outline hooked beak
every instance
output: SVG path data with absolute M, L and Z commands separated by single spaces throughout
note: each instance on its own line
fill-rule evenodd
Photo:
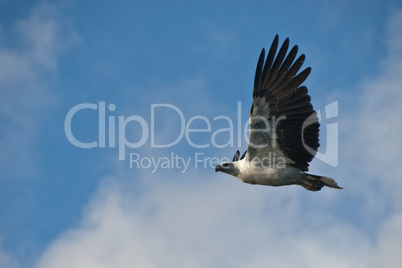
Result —
M 215 172 L 222 171 L 221 165 L 217 165 L 215 168 Z

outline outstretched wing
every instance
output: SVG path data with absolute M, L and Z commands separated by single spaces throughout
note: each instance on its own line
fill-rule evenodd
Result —
M 290 39 L 286 39 L 275 57 L 278 45 L 278 36 L 276 34 L 264 64 L 265 52 L 263 48 L 259 58 L 256 70 L 253 95 L 253 102 L 250 113 L 250 133 L 248 149 L 248 157 L 251 161 L 254 157 L 262 158 L 271 156 L 274 151 L 276 157 L 284 157 L 287 163 L 306 171 L 319 146 L 319 125 L 317 116 L 310 102 L 310 98 L 306 86 L 300 86 L 310 74 L 311 68 L 309 67 L 298 73 L 305 59 L 304 53 L 295 60 L 298 49 L 295 45 L 287 55 Z

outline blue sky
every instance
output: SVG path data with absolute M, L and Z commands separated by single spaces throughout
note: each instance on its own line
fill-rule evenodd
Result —
M 402 146 L 402 129 L 398 115 L 402 112 L 402 5 L 397 1 L 255 1 L 201 3 L 149 1 L 14 1 L 3 0 L 0 6 L 0 267 L 14 268 L 81 267 L 261 267 L 270 264 L 275 267 L 396 267 L 402 260 L 397 250 L 402 240 L 402 186 L 399 156 Z M 224 120 L 213 120 L 217 116 L 228 116 L 236 123 L 238 112 L 243 125 L 247 122 L 255 68 L 261 48 L 269 46 L 276 33 L 282 42 L 288 36 L 292 45 L 299 45 L 299 53 L 306 54 L 305 66 L 312 66 L 312 73 L 306 81 L 314 107 L 324 115 L 325 107 L 337 101 L 338 116 L 321 123 L 321 154 L 329 147 L 338 149 L 336 167 L 317 159 L 312 162 L 310 173 L 333 177 L 344 189 L 340 191 L 326 188 L 314 193 L 295 186 L 277 188 L 247 185 L 233 178 L 193 164 L 197 153 L 205 157 L 231 157 L 237 149 L 246 150 L 245 142 L 222 148 L 212 147 L 211 136 L 214 131 L 228 127 Z M 110 148 L 107 120 L 105 148 L 82 149 L 75 146 L 67 139 L 64 126 L 67 114 L 76 105 L 88 103 L 99 106 L 104 101 L 106 109 L 105 119 L 114 118 L 118 129 L 119 118 L 142 117 L 150 128 L 152 104 L 168 104 L 180 109 L 187 123 L 192 117 L 201 116 L 211 122 L 211 132 L 189 134 L 194 143 L 211 145 L 205 148 L 193 148 L 185 137 L 170 148 L 152 148 L 150 136 L 146 136 L 145 144 L 137 149 L 126 148 L 126 160 L 119 160 L 119 147 Z M 155 143 L 168 143 L 178 137 L 181 122 L 177 112 L 167 107 L 155 110 Z M 83 142 L 98 141 L 98 110 L 85 109 L 76 113 L 71 126 L 74 137 Z M 130 167 L 129 153 L 149 159 L 177 156 L 190 159 L 191 165 L 185 170 L 181 167 L 160 169 Z M 125 135 L 129 142 L 139 141 L 143 130 L 138 122 L 127 123 Z M 338 139 L 329 138 L 326 125 L 338 123 Z M 194 120 L 191 128 L 206 128 L 203 120 Z M 225 144 L 228 134 L 216 135 L 217 144 Z M 116 143 L 120 132 L 115 130 Z M 111 103 L 116 109 L 107 110 Z

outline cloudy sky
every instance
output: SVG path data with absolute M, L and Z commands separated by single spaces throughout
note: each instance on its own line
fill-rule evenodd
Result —
M 0 8 L 0 268 L 104 267 L 400 267 L 402 235 L 402 172 L 399 157 L 402 147 L 402 125 L 399 118 L 402 112 L 402 6 L 399 1 L 261 1 L 215 2 L 155 1 L 15 1 L 1 0 Z M 306 54 L 305 66 L 312 66 L 312 72 L 306 82 L 314 107 L 321 112 L 321 157 L 312 162 L 309 172 L 334 178 L 344 190 L 325 188 L 318 192 L 310 192 L 297 185 L 279 188 L 248 185 L 224 174 L 216 174 L 212 168 L 216 159 L 231 158 L 237 149 L 244 151 L 247 146 L 242 133 L 249 111 L 255 66 L 262 46 L 268 48 L 277 33 L 281 42 L 289 36 L 291 45 L 299 45 L 299 53 Z M 199 133 L 180 130 L 197 128 L 207 130 Z

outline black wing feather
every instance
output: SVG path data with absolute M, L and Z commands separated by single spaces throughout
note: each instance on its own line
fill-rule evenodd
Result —
M 270 120 L 284 116 L 285 118 L 280 120 L 276 126 L 276 137 L 280 148 L 287 157 L 294 161 L 294 165 L 304 171 L 308 170 L 309 163 L 313 158 L 319 146 L 319 125 L 317 116 L 310 102 L 311 99 L 305 86 L 299 86 L 306 80 L 312 69 L 309 67 L 298 73 L 305 59 L 304 53 L 295 60 L 298 49 L 297 45 L 293 47 L 288 54 L 289 42 L 288 37 L 283 43 L 275 59 L 275 56 L 279 41 L 278 35 L 276 35 L 273 41 L 264 64 L 265 52 L 263 48 L 259 58 L 256 70 L 253 95 L 253 103 L 250 116 L 257 116 L 253 113 L 254 101 L 258 98 L 264 98 L 265 101 L 269 108 Z M 308 125 L 303 129 L 303 125 L 306 120 L 312 118 L 313 123 Z M 306 149 L 306 145 L 312 149 L 312 153 Z
M 240 153 L 239 150 L 237 150 L 234 155 L 233 160 L 232 158 L 232 162 L 237 161 L 238 161 Z

